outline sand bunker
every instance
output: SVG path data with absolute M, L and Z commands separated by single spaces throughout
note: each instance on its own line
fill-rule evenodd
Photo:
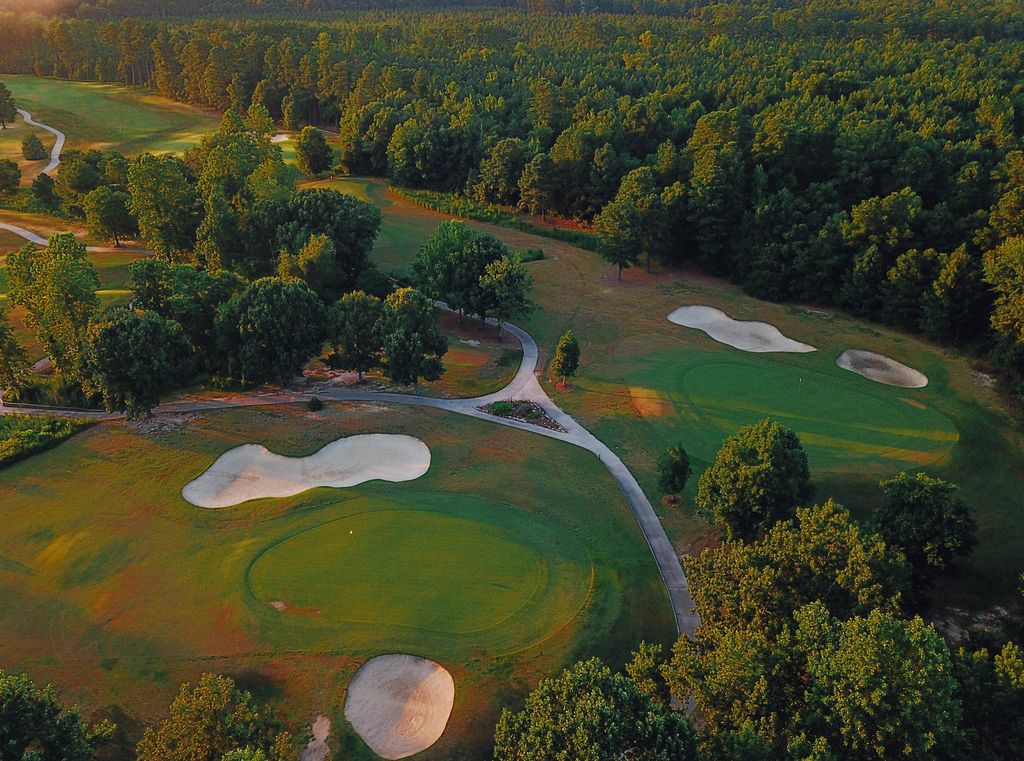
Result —
M 733 319 L 719 309 L 702 305 L 692 305 L 679 308 L 668 316 L 669 321 L 682 326 L 701 330 L 715 340 L 741 350 L 756 353 L 778 352 L 797 353 L 804 353 L 816 351 L 815 347 L 796 341 L 787 337 L 771 324 L 755 321 L 741 321 Z
M 274 135 L 270 138 L 270 142 L 276 144 L 285 142 L 291 139 L 287 134 L 279 133 Z
M 313 455 L 295 458 L 274 454 L 261 445 L 248 444 L 232 449 L 220 456 L 207 471 L 184 487 L 181 494 L 188 502 L 203 508 L 221 508 L 260 498 L 292 496 L 316 487 L 349 487 L 373 480 L 398 482 L 416 479 L 427 472 L 431 460 L 429 448 L 420 440 L 411 436 L 387 434 L 367 434 L 344 438 L 327 445 Z
M 927 377 L 923 374 L 886 356 L 863 350 L 853 349 L 843 351 L 836 360 L 836 364 L 841 368 L 858 374 L 873 381 L 889 385 L 908 388 L 924 388 L 928 383 Z
M 366 662 L 354 676 L 347 690 L 344 715 L 359 735 L 375 753 L 386 759 L 401 759 L 427 749 L 439 739 L 447 724 L 454 701 L 454 682 L 448 671 L 435 662 L 412 655 L 390 654 L 376 657 Z

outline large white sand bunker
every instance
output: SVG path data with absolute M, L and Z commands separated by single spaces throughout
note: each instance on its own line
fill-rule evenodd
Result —
M 855 349 L 846 349 L 836 360 L 836 364 L 841 368 L 858 374 L 873 381 L 889 385 L 910 388 L 922 388 L 928 384 L 928 378 L 920 372 L 886 356 L 868 351 Z
M 182 496 L 197 507 L 220 508 L 236 505 L 252 499 L 292 496 L 316 487 L 349 487 L 373 480 L 399 482 L 417 479 L 428 471 L 431 458 L 429 449 L 419 438 L 393 434 L 367 434 L 343 438 L 329 444 L 311 456 L 295 458 L 272 453 L 262 445 L 247 444 L 233 449 L 220 456 L 208 470 L 183 488 Z
M 741 350 L 756 353 L 780 352 L 795 353 L 804 353 L 816 351 L 815 347 L 791 339 L 783 334 L 774 326 L 765 322 L 736 320 L 717 308 L 703 305 L 682 306 L 667 317 L 669 321 L 682 326 L 701 330 L 715 340 Z
M 376 657 L 368 661 L 357 671 L 347 690 L 344 714 L 355 730 L 374 752 L 385 759 L 401 759 L 427 749 L 437 741 L 444 731 L 452 710 L 455 691 L 454 682 L 448 671 L 435 662 L 412 655 L 390 654 Z

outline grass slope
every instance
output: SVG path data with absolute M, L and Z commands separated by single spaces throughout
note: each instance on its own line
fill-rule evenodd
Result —
M 640 640 L 667 641 L 673 634 L 670 608 L 653 560 L 620 491 L 595 457 L 564 444 L 435 410 L 347 404 L 313 414 L 297 406 L 219 412 L 193 419 L 161 420 L 149 434 L 125 423 L 104 424 L 1 472 L 0 599 L 11 601 L 0 618 L 0 662 L 41 682 L 58 681 L 67 700 L 85 703 L 89 715 L 113 715 L 128 727 L 160 717 L 181 681 L 209 669 L 231 674 L 285 711 L 296 728 L 320 711 L 331 716 L 344 759 L 374 758 L 343 721 L 344 688 L 363 659 L 386 652 L 411 652 L 439 661 L 456 677 L 457 695 L 450 730 L 424 758 L 448 759 L 487 748 L 500 707 L 518 701 L 529 685 L 580 657 L 595 654 L 620 663 Z M 431 469 L 423 478 L 406 484 L 370 483 L 346 490 L 317 489 L 289 499 L 255 501 L 222 510 L 203 510 L 185 503 L 178 491 L 230 447 L 256 440 L 283 454 L 304 455 L 343 435 L 387 431 L 418 436 L 432 449 Z
M 654 503 L 681 553 L 689 550 L 709 529 L 691 508 L 662 509 L 655 471 L 656 458 L 668 444 L 681 440 L 694 461 L 695 475 L 685 495 L 690 506 L 699 474 L 709 464 L 723 439 L 742 425 L 769 415 L 796 429 L 807 448 L 818 498 L 836 497 L 857 514 L 865 517 L 880 499 L 878 481 L 902 470 L 923 470 L 961 485 L 961 495 L 977 512 L 980 544 L 957 578 L 945 580 L 939 593 L 943 601 L 970 608 L 1015 600 L 1021 564 L 1020 539 L 1024 526 L 1024 439 L 996 394 L 974 370 L 970 359 L 906 335 L 830 311 L 765 303 L 747 296 L 733 286 L 691 271 L 661 271 L 649 276 L 635 267 L 618 283 L 614 270 L 592 253 L 561 242 L 480 222 L 469 224 L 494 234 L 515 250 L 542 248 L 547 258 L 529 265 L 540 310 L 523 324 L 538 341 L 544 366 L 562 332 L 572 327 L 582 344 L 582 368 L 572 390 L 563 392 L 543 380 L 554 400 L 620 453 Z M 419 246 L 447 215 L 431 212 L 396 197 L 382 181 L 348 177 L 330 185 L 382 206 L 384 225 L 374 255 L 380 266 L 407 272 Z M 719 344 L 701 332 L 668 323 L 666 315 L 683 304 L 710 304 L 738 319 L 768 320 L 792 338 L 818 346 L 817 353 L 753 355 Z M 925 389 L 909 390 L 881 385 L 836 368 L 834 360 L 845 348 L 862 348 L 885 354 L 925 373 L 931 381 Z
M 18 106 L 29 111 L 35 119 L 67 133 L 67 149 L 113 149 L 129 155 L 145 152 L 181 152 L 198 143 L 203 135 L 215 130 L 219 121 L 216 116 L 138 89 L 107 84 L 74 82 L 21 75 L 4 75 L 3 80 L 9 87 Z

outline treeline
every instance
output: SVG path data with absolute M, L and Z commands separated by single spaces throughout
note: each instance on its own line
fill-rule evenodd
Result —
M 1024 96 L 1019 81 L 1024 10 L 1004 3 L 853 0 L 841 3 L 728 3 L 696 9 L 680 19 L 594 15 L 564 17 L 506 12 L 363 15 L 330 22 L 265 20 L 157 24 L 132 19 L 109 23 L 12 18 L 0 26 L 0 68 L 78 79 L 96 79 L 150 85 L 171 98 L 241 112 L 255 103 L 288 127 L 339 122 L 342 168 L 353 173 L 390 176 L 400 186 L 463 194 L 474 201 L 595 222 L 606 258 L 624 268 L 645 257 L 672 265 L 688 260 L 735 280 L 756 297 L 837 305 L 857 314 L 996 356 L 1008 370 L 1024 368 L 1015 309 L 1021 285 L 1017 238 L 1024 235 Z

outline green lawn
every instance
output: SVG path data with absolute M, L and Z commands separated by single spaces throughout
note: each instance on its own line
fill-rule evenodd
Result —
M 145 152 L 181 152 L 199 142 L 202 136 L 215 130 L 220 120 L 216 116 L 138 89 L 106 84 L 74 82 L 21 75 L 3 75 L 2 79 L 9 87 L 18 106 L 28 110 L 36 120 L 67 133 L 67 149 L 113 149 L 129 155 Z
M 0 617 L 0 660 L 7 669 L 25 670 L 39 682 L 56 681 L 69 701 L 82 702 L 90 716 L 132 712 L 120 721 L 133 727 L 161 716 L 180 682 L 208 669 L 231 674 L 274 703 L 298 729 L 319 711 L 331 716 L 344 759 L 373 758 L 343 721 L 344 687 L 363 659 L 385 652 L 412 652 L 439 661 L 453 673 L 458 690 L 450 730 L 424 758 L 446 759 L 487 746 L 500 707 L 520 700 L 528 686 L 580 657 L 595 654 L 620 664 L 640 640 L 672 641 L 672 614 L 655 564 L 619 489 L 594 456 L 562 443 L 435 410 L 346 404 L 312 415 L 299 406 L 206 413 L 200 418 L 163 421 L 155 432 L 143 433 L 128 424 L 104 424 L 0 473 L 0 504 L 5 505 L 0 544 L 0 598 L 16 601 Z M 368 431 L 417 435 L 431 448 L 432 464 L 426 476 L 405 484 L 375 482 L 344 490 L 316 489 L 293 498 L 256 500 L 223 510 L 198 509 L 181 499 L 179 490 L 230 447 L 256 440 L 283 454 L 306 455 L 339 437 Z

